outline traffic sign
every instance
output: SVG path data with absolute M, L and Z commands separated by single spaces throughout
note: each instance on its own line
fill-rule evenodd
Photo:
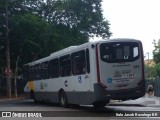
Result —
M 11 69 L 7 68 L 5 70 L 5 74 L 8 75 L 10 75 L 12 73 Z

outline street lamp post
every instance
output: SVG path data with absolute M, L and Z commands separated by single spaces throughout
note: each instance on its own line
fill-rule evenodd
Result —
M 149 52 L 147 52 L 148 58 L 148 67 L 150 63 L 149 58 Z
M 147 52 L 148 58 L 147 57 L 148 61 L 148 64 L 147 62 L 148 68 L 148 74 L 147 76 L 149 79 L 150 75 L 149 64 L 150 64 L 149 57 L 149 52 Z

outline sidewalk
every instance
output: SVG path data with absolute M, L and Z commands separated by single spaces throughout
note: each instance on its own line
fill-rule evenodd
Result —
M 24 96 L 18 96 L 17 98 L 13 97 L 9 98 L 5 97 L 0 97 L 0 102 L 5 102 L 10 101 L 19 100 L 26 99 L 26 97 Z
M 160 107 L 160 97 L 150 96 L 149 98 L 146 94 L 145 96 L 134 100 L 121 101 L 113 100 L 107 105 L 110 106 L 137 106 L 152 107 Z

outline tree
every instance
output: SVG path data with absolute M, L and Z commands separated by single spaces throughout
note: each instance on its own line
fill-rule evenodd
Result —
M 5 33 L 6 29 L 5 26 L 6 28 L 5 21 L 5 2 L 6 1 L 2 0 L 0 2 L 0 64 L 1 62 L 0 67 L 0 74 L 3 74 L 5 66 L 5 58 L 4 60 L 5 56 L 5 50 L 4 52 L 5 48 L 4 50 L 5 44 Z
M 11 61 L 11 67 L 16 76 L 16 72 L 21 75 L 22 67 L 23 65 L 34 60 L 50 55 L 51 53 L 69 46 L 82 44 L 88 41 L 90 37 L 97 36 L 107 38 L 111 36 L 111 33 L 109 29 L 109 22 L 103 18 L 102 10 L 101 5 L 102 0 L 8 0 L 8 9 L 9 33 L 9 37 L 11 46 L 10 47 L 11 55 L 10 53 Z M 5 16 L 4 18 L 5 10 L 5 2 L 2 0 L 0 3 L 0 43 L 2 47 L 3 48 L 5 39 L 6 30 L 5 25 Z M 0 57 L 3 58 L 4 54 L 4 49 L 1 49 L 0 50 Z M 0 66 L 1 72 L 4 67 L 2 63 Z M 4 59 L 0 59 L 0 62 L 4 63 Z
M 157 43 L 155 39 L 153 42 L 154 46 L 153 54 L 153 58 L 155 62 L 156 63 L 160 63 L 160 38 Z
M 151 72 L 151 73 L 154 77 L 159 76 L 160 76 L 160 63 L 159 63 L 155 65 Z
M 153 76 L 155 77 L 156 76 L 160 76 L 160 38 L 156 43 L 156 40 L 153 41 L 154 47 L 153 54 L 153 58 L 156 64 L 153 69 L 152 72 Z
M 25 56 L 21 56 L 22 60 L 20 58 L 21 64 L 23 64 L 39 58 L 47 56 L 51 53 L 58 50 L 68 46 L 81 44 L 88 41 L 89 37 L 93 36 L 110 37 L 111 33 L 109 30 L 109 23 L 103 18 L 101 6 L 101 0 L 66 0 L 64 1 L 60 0 L 54 1 L 56 0 L 49 0 L 45 1 L 41 0 L 15 0 L 11 3 L 10 10 L 12 14 L 10 17 L 10 25 L 12 29 L 10 35 L 11 33 L 11 45 L 12 43 L 11 49 L 12 53 L 11 58 L 12 56 L 12 67 L 15 68 L 15 62 L 19 53 L 21 49 L 19 48 L 23 48 L 21 52 Z M 38 14 L 33 16 L 33 12 Z M 22 47 L 25 46 L 25 49 Z
M 60 24 L 64 24 L 62 25 L 67 26 L 70 28 L 78 29 L 76 30 L 88 36 L 94 36 L 94 35 L 106 38 L 111 36 L 111 33 L 109 29 L 109 23 L 108 21 L 104 19 L 102 12 L 102 6 L 101 4 L 102 0 L 45 0 L 47 1 L 41 0 L 25 0 L 27 1 L 23 2 L 23 7 L 24 7 L 26 11 L 38 12 L 40 16 L 48 22 L 53 24 L 53 26 L 59 25 Z
M 153 77 L 157 76 L 157 72 L 156 65 L 154 66 L 149 66 L 147 65 L 149 64 L 145 65 L 145 74 L 147 78 L 155 78 Z

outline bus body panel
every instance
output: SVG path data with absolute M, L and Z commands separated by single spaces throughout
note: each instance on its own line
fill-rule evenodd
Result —
M 93 88 L 90 83 L 90 81 L 91 75 L 87 73 L 88 74 L 77 75 L 65 77 L 51 78 L 50 79 L 38 80 L 32 81 L 35 87 L 36 88 L 32 89 L 29 86 L 29 84 L 26 84 L 24 91 L 28 93 L 32 90 L 34 91 L 36 99 L 40 101 L 46 101 L 55 102 L 59 102 L 59 92 L 61 89 L 64 90 L 67 95 L 68 102 L 72 104 L 90 104 L 92 99 L 93 99 Z M 89 49 L 90 52 L 90 48 L 86 46 L 83 47 L 79 48 L 71 52 L 66 53 L 61 55 L 58 55 L 56 52 L 58 58 L 66 54 L 71 54 L 71 53 L 85 49 Z M 86 98 L 85 102 L 84 99 L 84 98 Z M 91 56 L 89 53 L 89 57 Z M 31 89 L 26 89 L 29 88 Z
M 107 90 L 111 90 L 124 89 L 128 89 L 137 87 L 137 85 L 140 81 L 141 79 L 142 81 L 142 75 L 141 77 L 142 71 L 143 70 L 139 68 L 142 68 L 141 62 L 142 61 L 138 60 L 133 63 L 122 63 L 112 64 L 110 65 L 103 62 L 100 62 L 101 69 L 100 70 L 100 74 L 101 72 L 100 76 L 102 77 L 100 77 L 102 84 L 106 85 L 107 86 Z M 102 72 L 102 71 L 106 71 L 107 72 Z
M 143 74 L 144 74 L 143 67 L 144 67 L 142 60 L 143 61 L 143 57 L 140 57 L 143 56 L 143 53 L 142 53 L 143 51 L 140 49 L 142 47 L 141 44 L 139 44 L 139 42 L 133 40 L 133 41 L 128 42 L 128 44 L 126 45 L 126 42 L 123 41 L 123 42 L 112 42 L 112 43 L 107 43 L 107 42 L 105 42 L 99 43 L 99 45 L 97 47 L 99 47 L 98 58 L 100 58 L 99 60 L 98 67 L 99 67 L 99 73 L 100 75 L 99 76 L 101 77 L 99 79 L 101 80 L 99 81 L 103 86 L 107 88 L 104 88 L 105 90 L 103 91 L 106 97 L 106 99 L 124 99 L 125 100 L 126 99 L 134 98 L 134 99 L 140 97 L 144 95 L 144 82 L 142 83 L 142 85 L 140 83 L 141 83 L 141 81 L 144 81 Z M 137 59 L 134 60 L 134 59 L 131 61 L 126 62 L 129 57 L 131 57 L 131 55 L 126 57 L 125 59 L 126 59 L 125 63 L 123 60 L 112 60 L 110 61 L 109 60 L 107 62 L 101 59 L 102 57 L 101 55 L 100 49 L 102 49 L 100 47 L 101 44 L 106 44 L 106 49 L 109 51 L 109 47 L 107 46 L 107 44 L 113 44 L 114 47 L 116 47 L 116 44 L 117 46 L 121 46 L 123 50 L 123 47 L 125 48 L 126 47 L 127 48 L 128 46 L 129 50 L 134 49 L 131 47 L 131 48 L 129 48 L 131 43 L 131 46 L 134 46 L 132 44 L 135 43 L 137 46 L 133 48 L 137 48 L 138 51 L 138 53 L 135 53 L 137 56 L 136 55 Z M 125 46 L 121 46 L 121 43 L 123 45 L 123 42 L 125 43 Z M 106 57 L 105 60 L 109 55 L 107 56 L 107 54 L 104 56 L 103 57 Z M 128 55 L 131 53 L 127 52 Z M 118 50 L 120 51 L 120 48 Z M 114 48 L 115 50 L 116 48 Z M 133 52 L 132 54 L 134 54 Z M 132 52 L 134 51 L 134 50 Z M 107 53 L 107 51 L 106 52 Z
M 130 40 L 116 40 L 105 41 L 95 42 L 90 42 L 80 46 L 76 47 L 72 47 L 70 51 L 68 48 L 52 54 L 48 57 L 32 62 L 26 65 L 33 66 L 36 64 L 40 64 L 46 61 L 49 61 L 55 58 L 59 58 L 62 56 L 83 50 L 89 49 L 89 53 L 90 71 L 89 73 L 79 75 L 75 75 L 71 74 L 71 76 L 54 78 L 43 79 L 39 80 L 29 81 L 24 88 L 24 90 L 27 94 L 33 91 L 37 100 L 42 101 L 59 102 L 59 94 L 60 90 L 64 90 L 67 96 L 68 103 L 73 104 L 92 104 L 98 101 L 107 101 L 111 99 L 132 99 L 140 97 L 144 95 L 144 76 L 143 78 L 144 71 L 142 70 L 143 66 L 143 60 L 142 47 L 138 41 L 131 40 L 132 42 L 139 43 L 139 58 L 133 61 L 129 62 L 122 62 L 113 63 L 115 62 L 108 63 L 101 59 L 101 54 L 100 45 L 104 43 L 107 44 L 109 43 L 120 42 L 124 43 L 130 41 Z M 128 54 L 130 53 L 125 53 Z

